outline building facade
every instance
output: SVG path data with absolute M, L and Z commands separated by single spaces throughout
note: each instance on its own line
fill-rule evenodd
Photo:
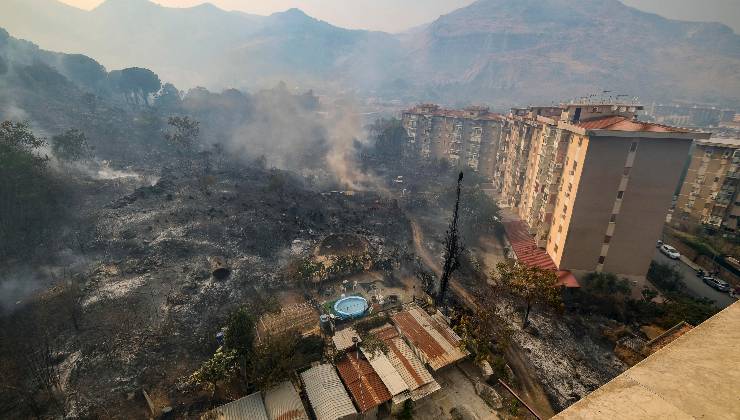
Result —
M 459 110 L 445 109 L 433 104 L 421 104 L 402 113 L 402 124 L 406 131 L 408 139 L 404 153 L 411 158 L 420 158 L 426 160 L 445 160 L 454 167 L 469 168 L 487 177 L 491 177 L 495 163 L 492 159 L 498 146 L 503 118 L 499 114 L 491 113 L 487 107 L 474 106 Z
M 421 105 L 402 113 L 412 152 L 426 159 L 443 157 L 461 167 L 470 167 L 489 178 L 500 195 L 500 202 L 507 206 L 523 221 L 538 247 L 544 248 L 559 269 L 578 271 L 604 271 L 627 276 L 644 277 L 647 272 L 668 211 L 685 165 L 693 140 L 707 140 L 710 134 L 637 120 L 637 112 L 644 108 L 638 104 L 595 101 L 548 107 L 513 108 L 507 116 L 492 114 L 486 108 L 476 107 L 460 111 L 445 110 L 434 105 Z M 724 172 L 716 182 L 722 206 L 734 201 L 736 166 L 729 163 L 733 155 L 723 151 L 724 165 L 711 170 Z M 708 214 L 718 216 L 721 210 L 711 210 Z
M 709 138 L 711 139 L 697 141 L 691 155 L 691 160 L 679 193 L 672 219 L 673 223 L 700 224 L 724 231 L 737 232 L 738 228 L 737 218 L 740 217 L 740 200 L 737 195 L 740 158 L 740 139 Z

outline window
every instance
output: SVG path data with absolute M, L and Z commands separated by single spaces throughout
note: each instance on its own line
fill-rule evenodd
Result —
M 604 244 L 609 244 L 611 239 L 611 236 L 609 235 L 605 235 L 604 242 Z
M 583 138 L 579 138 L 578 143 L 579 148 L 582 144 Z
M 561 233 L 562 232 L 562 228 L 563 228 L 561 224 L 558 229 L 558 233 Z
M 715 177 L 714 180 L 714 182 L 718 182 L 719 181 L 719 177 Z
M 599 265 L 600 264 L 604 264 L 605 260 L 605 256 L 600 256 L 598 260 Z
M 632 142 L 630 148 L 630 152 L 635 152 L 638 144 L 637 142 Z
M 559 248 L 558 244 L 557 243 L 554 247 L 554 252 L 557 253 Z
M 568 192 L 571 192 L 572 191 L 572 187 L 573 187 L 572 183 L 568 183 Z
M 617 216 L 616 214 L 612 214 L 610 220 L 611 223 L 615 223 L 616 221 Z
M 624 194 L 624 191 L 619 191 L 617 195 L 617 199 L 622 199 Z
M 629 175 L 631 168 L 632 167 L 625 167 L 623 173 L 624 176 L 629 176 Z

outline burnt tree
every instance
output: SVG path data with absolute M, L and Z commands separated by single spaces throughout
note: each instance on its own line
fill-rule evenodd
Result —
M 440 280 L 440 284 L 438 292 L 436 296 L 436 305 L 439 306 L 443 305 L 450 278 L 453 273 L 459 266 L 459 255 L 461 251 L 461 247 L 459 243 L 458 231 L 457 227 L 460 201 L 461 185 L 463 178 L 463 172 L 460 172 L 457 181 L 456 198 L 453 215 L 450 225 L 446 233 L 445 248 L 445 257 L 442 275 Z

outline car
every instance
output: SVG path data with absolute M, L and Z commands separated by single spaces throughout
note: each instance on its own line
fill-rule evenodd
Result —
M 702 280 L 708 285 L 713 288 L 721 292 L 729 292 L 731 289 L 730 285 L 726 282 L 722 280 L 709 276 L 705 276 Z
M 672 259 L 678 259 L 680 258 L 680 254 L 676 249 L 671 246 L 667 244 L 662 244 L 659 249 L 660 249 L 661 253 Z

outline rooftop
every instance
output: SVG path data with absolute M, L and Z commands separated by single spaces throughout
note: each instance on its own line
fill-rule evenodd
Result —
M 555 270 L 558 268 L 548 253 L 537 245 L 533 238 L 529 233 L 524 223 L 520 220 L 510 220 L 503 223 L 506 235 L 516 256 L 517 260 L 524 264 L 541 268 Z
M 354 351 L 346 352 L 346 357 L 342 358 L 336 365 L 340 375 L 344 383 L 351 394 L 359 409 L 363 413 L 391 399 L 392 396 L 379 376 L 368 361 L 361 357 Z
M 341 417 L 357 413 L 357 412 L 344 387 L 334 367 L 329 364 L 323 364 L 311 368 L 301 373 L 301 378 L 304 384 L 307 396 L 316 415 L 317 420 L 335 420 Z
M 469 353 L 461 349 L 461 341 L 438 312 L 434 317 L 430 315 L 423 309 L 413 304 L 408 306 L 405 310 L 395 314 L 392 318 L 402 336 L 406 338 L 417 351 L 420 359 L 428 364 L 434 370 L 436 370 L 465 358 Z
M 734 303 L 705 322 L 685 333 L 606 384 L 557 415 L 555 419 L 661 419 L 740 418 L 740 368 L 740 351 L 740 303 Z
M 461 110 L 457 110 L 441 108 L 437 105 L 427 104 L 420 104 L 409 109 L 403 112 L 414 114 L 420 114 L 444 117 L 480 120 L 499 120 L 503 118 L 500 114 L 490 112 L 487 107 L 479 106 L 471 106 Z
M 664 132 L 689 133 L 693 131 L 654 123 L 638 121 L 622 116 L 607 116 L 591 119 L 577 123 L 577 126 L 590 130 L 603 130 L 618 131 L 641 132 Z
M 730 138 L 712 137 L 705 140 L 698 140 L 697 144 L 705 146 L 725 147 L 734 148 L 740 148 L 740 139 L 736 138 Z
M 388 352 L 386 356 L 404 381 L 411 392 L 410 395 L 411 399 L 415 401 L 424 397 L 440 389 L 440 385 L 437 383 L 424 365 L 416 356 L 413 351 L 403 339 L 399 335 L 395 327 L 389 324 L 387 324 L 371 331 L 388 346 Z
M 264 399 L 265 409 L 270 420 L 308 420 L 309 418 L 306 412 L 300 397 L 293 384 L 289 381 L 286 381 L 265 392 Z
M 334 344 L 336 349 L 341 351 L 345 350 L 354 346 L 353 337 L 356 337 L 358 342 L 361 342 L 359 335 L 351 326 L 342 330 L 336 331 L 335 335 L 331 338 Z
M 392 364 L 389 359 L 382 351 L 370 352 L 363 348 L 361 348 L 362 353 L 366 358 L 385 386 L 392 396 L 395 396 L 404 393 L 410 389 L 399 373 Z
M 221 406 L 211 411 L 204 417 L 208 419 L 219 420 L 269 420 L 265 408 L 260 391 L 244 397 Z

